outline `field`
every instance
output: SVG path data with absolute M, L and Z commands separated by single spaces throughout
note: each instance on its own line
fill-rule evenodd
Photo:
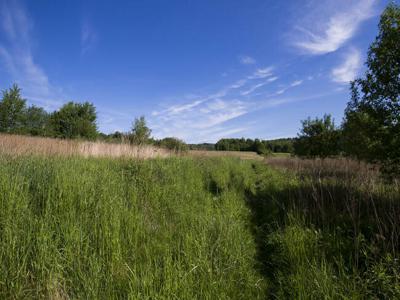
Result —
M 268 298 L 291 299 L 395 299 L 400 297 L 399 235 L 400 231 L 400 189 L 398 183 L 385 183 L 375 167 L 343 159 L 319 160 L 302 160 L 286 157 L 273 157 L 265 161 L 223 157 L 192 156 L 156 158 L 141 161 L 138 156 L 100 157 L 78 153 L 58 153 L 17 151 L 3 141 L 0 157 L 0 299 L 82 299 L 263 299 Z
M 196 157 L 234 157 L 246 160 L 256 160 L 260 161 L 264 160 L 264 157 L 254 152 L 242 151 L 208 151 L 194 150 L 190 150 L 188 153 L 189 156 Z

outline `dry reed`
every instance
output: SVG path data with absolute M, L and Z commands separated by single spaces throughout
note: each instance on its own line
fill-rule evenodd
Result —
M 0 153 L 19 156 L 20 155 L 52 155 L 71 156 L 76 155 L 86 157 L 124 157 L 144 159 L 160 157 L 168 157 L 172 155 L 171 151 L 164 149 L 148 145 L 140 146 L 125 144 L 115 144 L 100 142 L 93 142 L 73 140 L 54 139 L 52 138 L 34 137 L 15 135 L 0 134 Z

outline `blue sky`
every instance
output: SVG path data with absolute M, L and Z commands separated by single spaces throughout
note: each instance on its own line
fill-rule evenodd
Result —
M 223 137 L 244 137 L 268 139 L 296 136 L 301 119 L 331 113 L 340 124 L 349 95 L 349 81 L 362 74 L 368 47 L 375 37 L 380 14 L 389 1 L 383 0 L 258 0 L 234 1 L 230 0 L 132 1 L 26 1 L 0 0 L 0 88 L 5 89 L 15 82 L 23 89 L 23 96 L 32 104 L 40 105 L 51 111 L 68 101 L 91 101 L 97 108 L 99 129 L 104 132 L 127 131 L 135 117 L 145 115 L 155 137 L 175 136 L 190 142 L 214 142 Z

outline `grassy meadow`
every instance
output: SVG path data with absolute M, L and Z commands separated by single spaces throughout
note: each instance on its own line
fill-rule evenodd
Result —
M 71 299 L 83 298 L 122 299 L 255 299 L 263 297 L 265 290 L 265 279 L 254 269 L 256 248 L 249 225 L 250 212 L 243 198 L 244 192 L 251 186 L 251 179 L 246 175 L 251 171 L 250 164 L 238 160 L 220 159 L 195 160 L 188 158 L 176 158 L 140 161 L 136 160 L 26 156 L 14 157 L 3 155 L 0 159 L 1 172 L 0 177 L 0 298 L 28 298 Z
M 303 160 L 287 157 L 273 157 L 265 161 L 247 160 L 231 157 L 175 157 L 140 160 L 127 157 L 114 158 L 84 157 L 80 155 L 16 155 L 2 152 L 0 159 L 0 299 L 250 299 L 400 299 L 400 272 L 399 253 L 400 213 L 399 184 L 382 181 L 375 167 L 342 159 Z

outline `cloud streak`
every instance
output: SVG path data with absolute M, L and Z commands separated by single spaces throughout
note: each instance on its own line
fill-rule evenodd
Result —
M 301 36 L 301 38 L 295 42 L 295 45 L 306 53 L 314 55 L 320 55 L 336 51 L 355 35 L 361 23 L 374 15 L 374 7 L 377 0 L 364 0 L 360 1 L 350 0 L 336 0 L 334 7 L 329 8 L 334 12 L 327 16 L 323 14 L 322 7 L 330 7 L 326 1 L 322 1 L 320 9 L 315 10 L 312 14 L 307 16 L 305 22 L 313 23 L 307 27 L 300 25 L 296 27 Z
M 17 82 L 22 88 L 24 93 L 29 96 L 29 100 L 40 103 L 49 109 L 53 109 L 61 103 L 60 99 L 61 90 L 51 85 L 45 72 L 34 60 L 30 37 L 33 25 L 24 8 L 16 1 L 2 1 L 0 4 L 0 15 L 2 20 L 0 29 L 4 34 L 6 38 L 4 42 L 0 44 L 0 58 L 13 80 Z
M 92 24 L 89 20 L 89 19 L 85 18 L 82 22 L 81 29 L 81 54 L 84 55 L 88 52 L 94 47 L 97 42 L 98 38 L 97 32 L 94 29 Z
M 281 88 L 281 92 L 274 92 L 270 91 L 265 95 L 266 90 L 260 93 L 254 94 L 255 91 L 275 82 L 278 78 L 274 73 L 272 67 L 266 67 L 257 69 L 249 75 L 243 77 L 224 87 L 218 91 L 202 97 L 193 98 L 189 101 L 181 104 L 174 104 L 161 111 L 153 111 L 151 121 L 156 137 L 174 136 L 189 141 L 215 141 L 223 137 L 228 137 L 249 130 L 249 122 L 244 119 L 239 119 L 250 113 L 263 109 L 275 107 L 293 101 L 293 99 L 282 98 L 280 95 L 288 90 L 299 86 L 303 84 L 303 80 L 296 80 L 288 83 Z M 270 90 L 276 88 L 276 86 L 270 86 Z M 252 99 L 249 101 L 250 95 L 253 95 Z
M 249 56 L 239 56 L 239 62 L 242 64 L 247 65 L 251 65 L 256 63 L 256 60 L 253 58 Z
M 333 69 L 331 74 L 332 78 L 333 81 L 339 83 L 348 83 L 356 78 L 358 72 L 361 66 L 361 55 L 359 50 L 353 48 L 349 50 L 347 55 L 343 63 L 337 67 Z

